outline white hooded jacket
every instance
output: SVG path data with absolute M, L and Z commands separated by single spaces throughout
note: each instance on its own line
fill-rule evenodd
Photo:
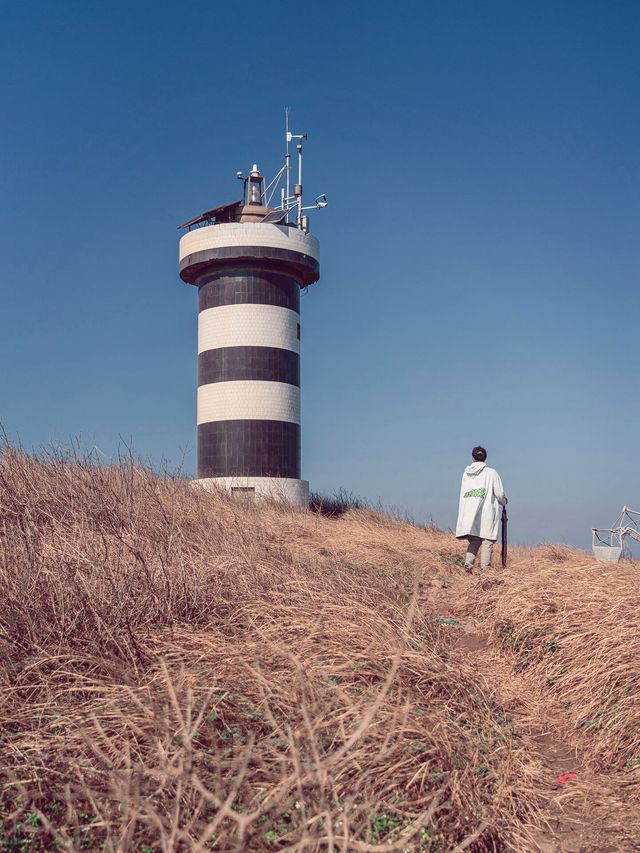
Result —
M 499 506 L 507 503 L 502 483 L 498 473 L 483 462 L 475 462 L 465 468 L 462 479 L 458 516 L 456 528 L 456 538 L 464 538 L 474 536 L 494 541 L 497 539 L 500 516 Z

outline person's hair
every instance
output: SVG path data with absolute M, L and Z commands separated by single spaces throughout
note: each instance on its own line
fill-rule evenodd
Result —
M 487 455 L 486 449 L 481 446 L 475 446 L 472 451 L 472 456 L 475 461 L 483 462 L 486 461 Z

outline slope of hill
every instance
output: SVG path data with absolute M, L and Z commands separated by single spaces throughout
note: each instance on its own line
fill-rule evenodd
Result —
M 257 507 L 201 492 L 178 477 L 153 475 L 127 460 L 112 468 L 56 454 L 36 460 L 7 447 L 0 458 L 0 770 L 2 782 L 2 850 L 327 850 L 331 851 L 640 850 L 640 822 L 636 816 L 640 791 L 640 641 L 636 566 L 604 567 L 583 553 L 550 547 L 529 551 L 514 549 L 509 569 L 471 578 L 461 570 L 461 546 L 447 533 L 408 524 L 369 510 L 352 510 L 336 520 L 274 504 Z M 564 785 L 555 779 L 568 770 L 578 777 Z

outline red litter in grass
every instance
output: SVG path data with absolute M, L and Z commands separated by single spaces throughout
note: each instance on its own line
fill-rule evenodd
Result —
M 555 779 L 560 784 L 566 784 L 571 781 L 577 781 L 577 777 L 576 773 L 572 772 L 566 772 Z

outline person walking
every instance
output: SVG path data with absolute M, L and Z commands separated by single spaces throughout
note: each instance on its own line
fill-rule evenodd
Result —
M 462 478 L 458 517 L 456 527 L 456 539 L 468 539 L 468 547 L 465 559 L 465 570 L 471 574 L 479 549 L 481 553 L 480 566 L 481 571 L 490 567 L 493 545 L 497 539 L 500 516 L 500 507 L 508 504 L 501 479 L 497 472 L 486 465 L 487 453 L 484 447 L 478 446 L 472 449 L 473 462 L 465 468 Z

